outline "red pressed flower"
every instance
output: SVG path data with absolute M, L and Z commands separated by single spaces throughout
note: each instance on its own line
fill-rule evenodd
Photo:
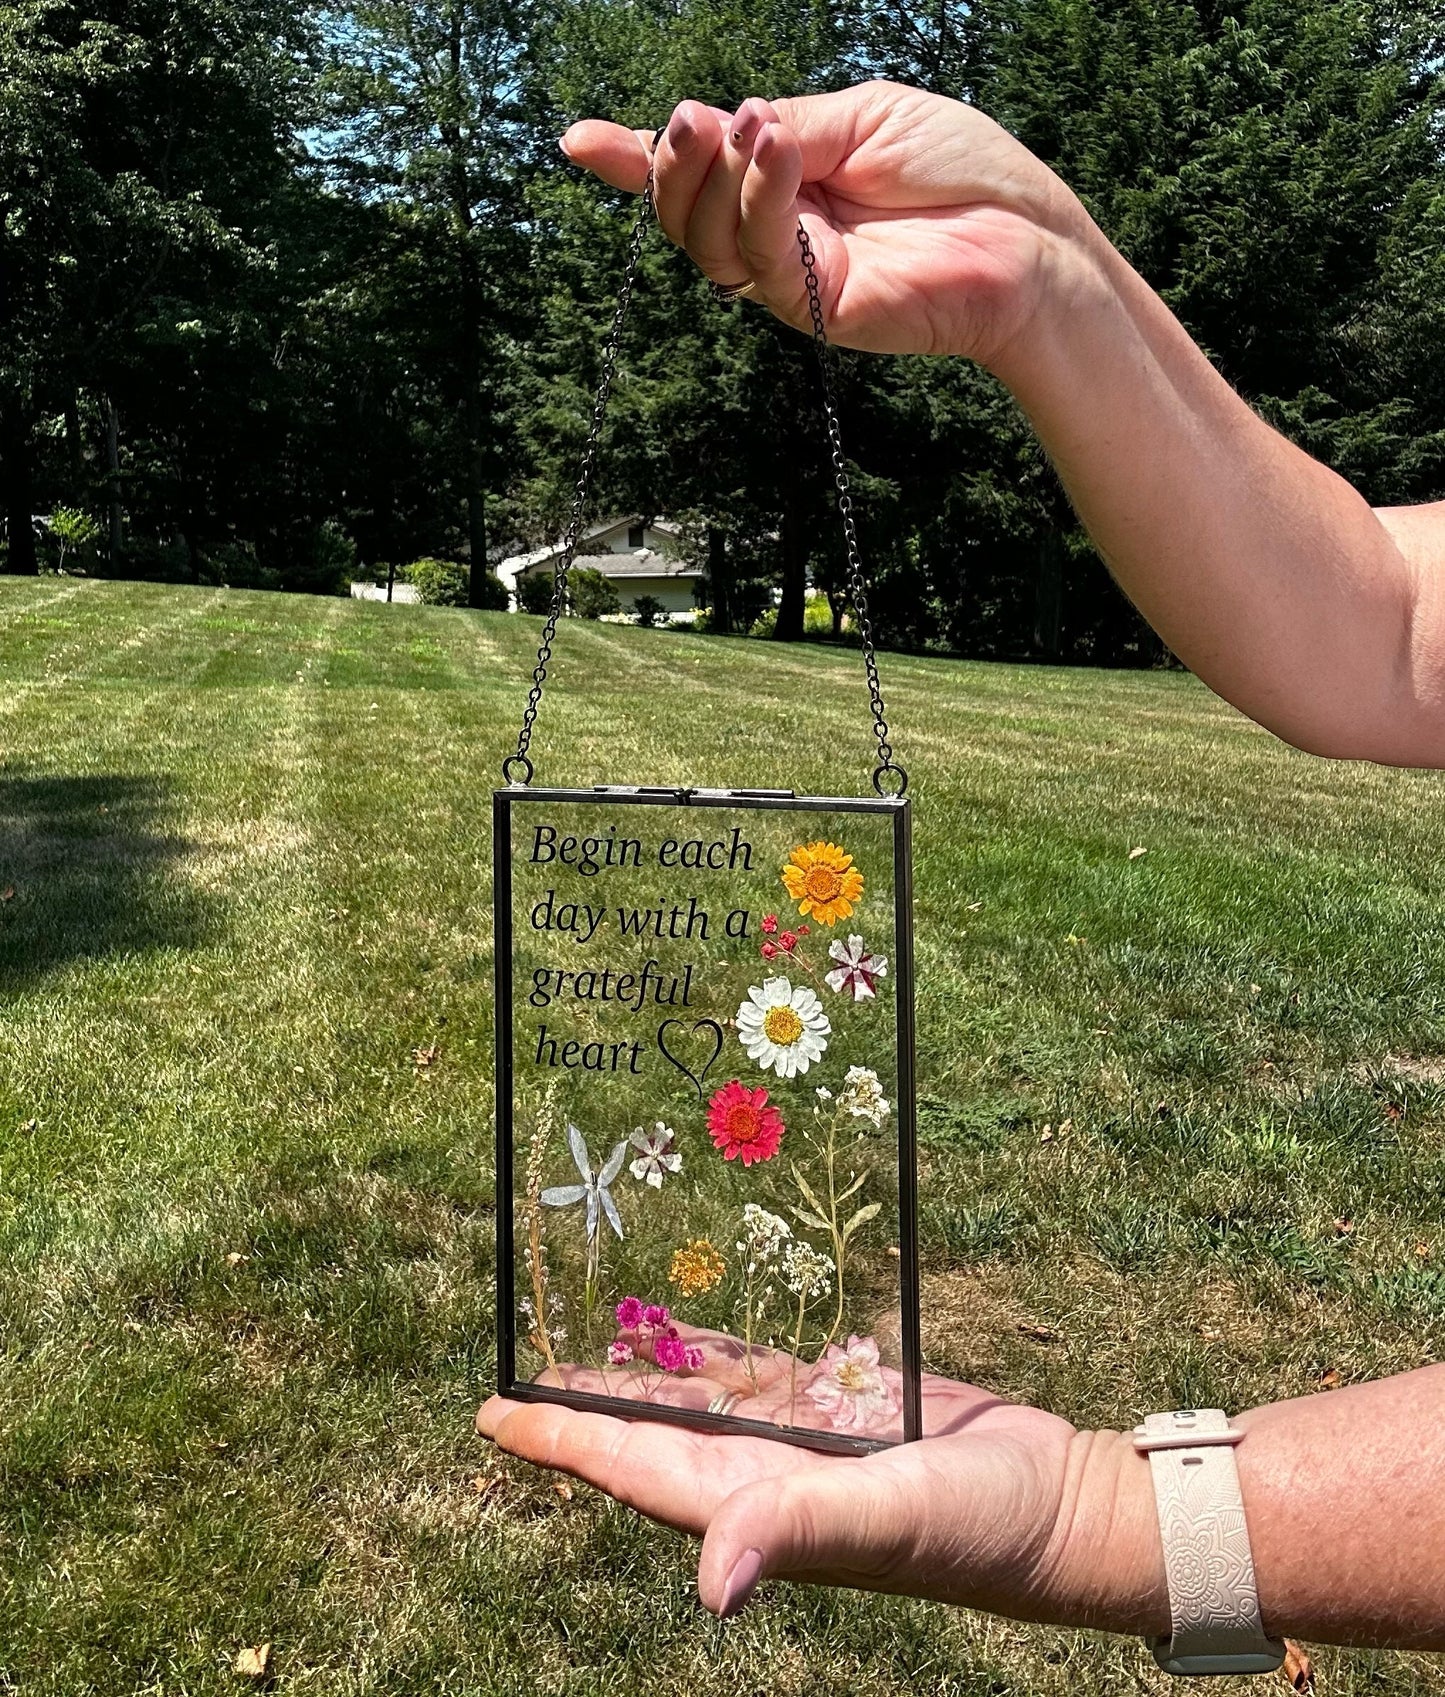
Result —
M 766 934 L 770 934 L 775 933 L 778 929 L 778 920 L 776 915 L 770 914 L 763 917 L 761 924 L 762 931 Z
M 771 942 L 765 940 L 760 947 L 761 956 L 766 960 L 771 960 L 775 958 L 778 952 L 777 946 Z
M 781 934 L 779 941 L 782 949 L 790 953 L 796 948 L 798 941 L 797 933 L 786 931 Z
M 734 1079 L 719 1089 L 710 1100 L 707 1116 L 709 1135 L 727 1160 L 741 1157 L 744 1167 L 774 1157 L 785 1130 L 781 1114 L 769 1101 L 766 1088 L 750 1089 Z
M 797 928 L 797 936 L 807 935 L 810 930 L 810 926 L 806 924 L 800 924 Z

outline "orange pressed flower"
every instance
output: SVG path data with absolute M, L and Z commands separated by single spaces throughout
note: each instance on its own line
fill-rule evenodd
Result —
M 722 1279 L 726 1271 L 725 1263 L 709 1240 L 692 1240 L 685 1246 L 674 1251 L 669 1271 L 669 1282 L 677 1288 L 681 1297 L 685 1299 L 703 1294 L 715 1287 Z
M 863 875 L 854 867 L 852 858 L 837 845 L 826 841 L 817 841 L 794 849 L 782 870 L 782 879 L 790 897 L 798 903 L 799 912 L 829 926 L 851 916 L 864 888 Z

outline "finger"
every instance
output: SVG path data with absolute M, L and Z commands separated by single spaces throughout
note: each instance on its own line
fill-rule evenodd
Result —
M 713 282 L 735 283 L 747 280 L 749 274 L 738 247 L 741 185 L 752 158 L 754 137 L 763 123 L 776 120 L 775 110 L 767 101 L 755 98 L 744 101 L 725 127 L 723 140 L 693 202 L 685 233 L 686 252 Z
M 806 281 L 798 241 L 798 194 L 802 179 L 802 155 L 796 139 L 782 124 L 767 121 L 759 127 L 741 187 L 737 244 L 747 275 L 753 279 L 763 300 L 777 315 L 798 326 L 808 320 Z M 822 254 L 832 257 L 835 244 L 825 244 L 819 219 L 809 219 L 809 233 L 819 260 L 820 286 L 827 273 Z M 829 298 L 832 290 L 823 294 L 825 313 Z
M 848 1460 L 834 1458 L 809 1472 L 748 1484 L 722 1502 L 708 1527 L 699 1564 L 699 1594 L 704 1606 L 724 1618 L 737 1613 L 760 1581 L 772 1576 L 862 1584 L 883 1579 L 902 1561 L 927 1505 L 915 1501 L 898 1469 L 879 1467 L 880 1458 Z
M 589 170 L 609 185 L 634 193 L 642 192 L 651 160 L 651 132 L 630 130 L 620 125 L 602 120 L 588 119 L 572 124 L 560 139 L 561 150 L 573 162 Z
M 685 245 L 687 226 L 698 195 L 721 146 L 724 126 L 730 119 L 697 101 L 682 101 L 672 115 L 655 153 L 654 202 L 658 220 L 670 240 L 680 246 Z

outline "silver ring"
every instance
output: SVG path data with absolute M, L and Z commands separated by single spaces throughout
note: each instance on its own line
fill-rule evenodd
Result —
M 749 279 L 738 283 L 722 284 L 715 282 L 711 284 L 714 297 L 720 304 L 729 304 L 754 292 L 756 286 L 753 280 Z
M 740 1393 L 725 1391 L 715 1396 L 707 1406 L 707 1412 L 727 1416 L 741 1399 Z

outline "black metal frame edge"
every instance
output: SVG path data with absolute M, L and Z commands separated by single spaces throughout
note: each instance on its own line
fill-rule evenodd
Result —
M 629 804 L 888 814 L 894 815 L 896 984 L 909 986 L 907 997 L 897 997 L 898 1097 L 895 1107 L 899 1153 L 898 1184 L 904 1443 L 921 1438 L 921 1352 L 916 1163 L 916 1072 L 913 963 L 911 809 L 907 797 L 824 797 L 775 792 L 600 786 L 588 788 L 514 786 L 493 791 L 493 907 L 496 1079 L 496 1296 L 499 1390 L 518 1401 L 548 1402 L 627 1419 L 652 1420 L 710 1434 L 762 1436 L 824 1453 L 861 1456 L 896 1448 L 893 1440 L 873 1440 L 655 1404 L 629 1404 L 624 1400 L 517 1379 L 513 1207 L 515 1187 L 512 1105 L 514 1068 L 512 1018 L 511 808 L 514 802 L 625 802 Z

